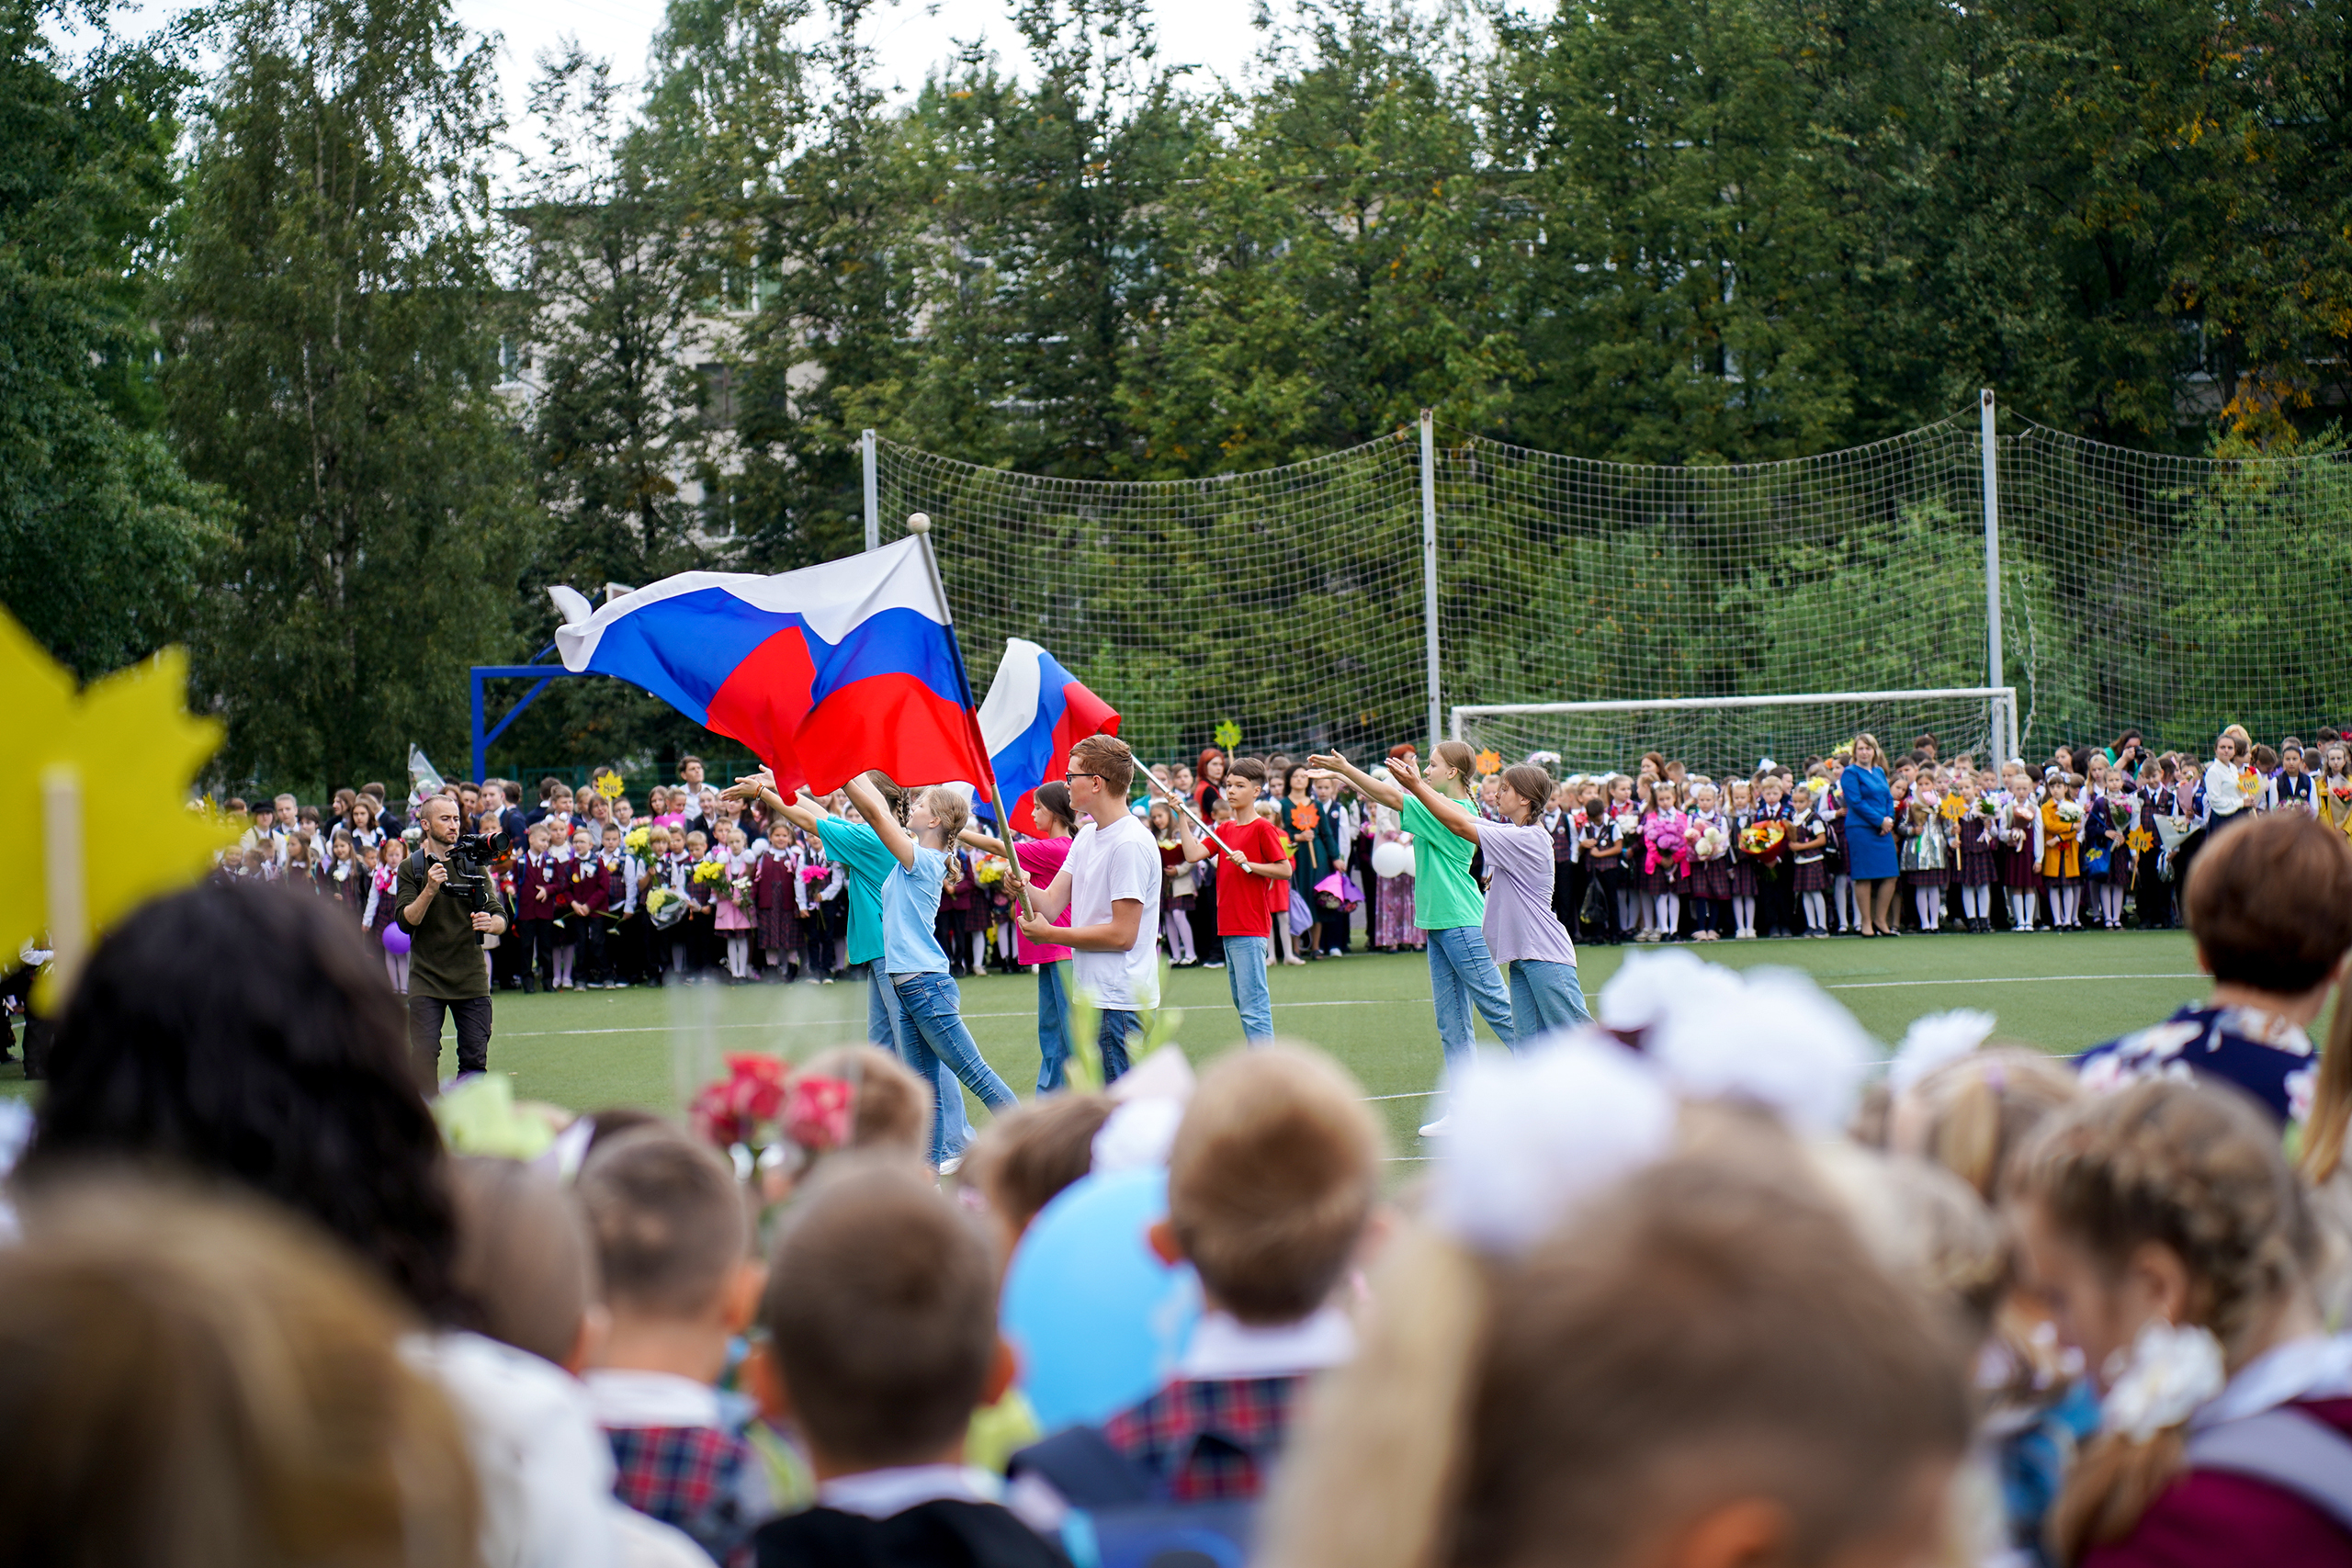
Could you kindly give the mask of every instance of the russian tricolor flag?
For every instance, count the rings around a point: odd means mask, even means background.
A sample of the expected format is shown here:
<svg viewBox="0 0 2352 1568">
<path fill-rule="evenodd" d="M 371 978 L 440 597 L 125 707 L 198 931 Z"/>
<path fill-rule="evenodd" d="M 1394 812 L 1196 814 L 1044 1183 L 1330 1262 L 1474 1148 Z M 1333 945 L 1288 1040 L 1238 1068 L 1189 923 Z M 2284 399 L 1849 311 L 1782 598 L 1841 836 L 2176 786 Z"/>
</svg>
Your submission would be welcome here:
<svg viewBox="0 0 2352 1568">
<path fill-rule="evenodd" d="M 979 725 L 1013 829 L 1034 836 L 1037 831 L 1031 807 L 1039 784 L 1063 775 L 1072 745 L 1089 735 L 1117 732 L 1119 715 L 1081 683 L 1039 644 L 1012 637 L 979 714 Z"/>
<path fill-rule="evenodd" d="M 654 694 L 712 731 L 740 740 L 774 771 L 779 787 L 829 793 L 865 768 L 879 768 L 906 787 L 984 777 L 985 762 L 953 633 L 938 600 L 921 537 L 910 537 L 877 550 L 776 576 L 689 571 L 626 593 L 556 633 L 567 670 L 612 675 Z"/>
</svg>

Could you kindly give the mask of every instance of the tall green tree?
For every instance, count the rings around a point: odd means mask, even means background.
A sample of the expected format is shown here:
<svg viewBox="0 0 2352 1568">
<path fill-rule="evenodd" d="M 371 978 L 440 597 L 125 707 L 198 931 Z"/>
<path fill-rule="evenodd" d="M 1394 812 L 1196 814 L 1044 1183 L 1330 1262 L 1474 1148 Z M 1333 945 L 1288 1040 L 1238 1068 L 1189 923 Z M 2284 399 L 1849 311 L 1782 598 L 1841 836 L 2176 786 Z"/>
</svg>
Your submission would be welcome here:
<svg viewBox="0 0 2352 1568">
<path fill-rule="evenodd" d="M 195 618 L 205 561 L 224 542 L 228 510 L 219 494 L 192 481 L 154 428 L 156 409 L 146 302 L 164 217 L 175 194 L 169 161 L 187 73 L 164 53 L 107 37 L 75 66 L 60 60 L 40 28 L 63 9 L 37 0 L 0 0 L 0 601 L 59 659 L 87 679 L 122 666 L 187 633 Z"/>
<path fill-rule="evenodd" d="M 910 430 L 946 433 L 945 451 L 978 461 L 1070 477 L 1131 477 L 1148 463 L 1145 438 L 1119 395 L 1132 344 L 1162 307 L 1167 288 L 1166 201 L 1204 126 L 1159 52 L 1144 0 L 1024 0 L 1013 12 L 1035 82 L 1028 85 L 975 57 L 925 85 L 907 127 L 925 252 L 914 301 L 924 336 L 922 359 L 898 412 Z"/>
<path fill-rule="evenodd" d="M 645 135 L 629 122 L 607 66 L 572 47 L 546 63 L 530 100 L 546 148 L 528 164 L 526 203 L 515 211 L 524 234 L 533 456 L 548 522 L 533 554 L 533 567 L 551 581 L 574 582 L 591 592 L 608 581 L 638 584 L 707 562 L 698 538 L 704 512 L 690 491 L 715 418 L 723 416 L 724 375 L 707 370 L 723 346 L 696 317 L 707 288 L 695 242 L 692 197 L 650 156 Z"/>
<path fill-rule="evenodd" d="M 1129 418 L 1147 434 L 1153 463 L 1170 473 L 1261 467 L 1361 443 L 1413 420 L 1424 405 L 1467 427 L 1488 428 L 1501 418 L 1525 367 L 1515 337 L 1496 316 L 1496 296 L 1510 293 L 1513 186 L 1487 167 L 1487 122 L 1475 93 L 1485 73 L 1456 28 L 1405 9 L 1348 0 L 1309 14 L 1295 43 L 1279 39 L 1267 52 L 1269 85 L 1254 96 L 1227 96 L 1218 135 L 1196 140 L 1191 170 L 1168 200 L 1170 290 L 1159 311 L 1139 332 L 1121 389 Z"/>
<path fill-rule="evenodd" d="M 235 549 L 212 594 L 197 670 L 229 715 L 228 770 L 317 786 L 395 770 L 412 740 L 448 752 L 464 735 L 465 665 L 508 650 L 516 549 L 531 509 L 514 412 L 495 393 L 502 291 L 493 271 L 489 159 L 499 125 L 491 43 L 459 26 L 447 0 L 236 0 L 217 24 L 221 70 L 195 118 L 181 254 L 166 298 L 168 420 L 193 472 L 223 487 L 243 507 Z"/>
</svg>

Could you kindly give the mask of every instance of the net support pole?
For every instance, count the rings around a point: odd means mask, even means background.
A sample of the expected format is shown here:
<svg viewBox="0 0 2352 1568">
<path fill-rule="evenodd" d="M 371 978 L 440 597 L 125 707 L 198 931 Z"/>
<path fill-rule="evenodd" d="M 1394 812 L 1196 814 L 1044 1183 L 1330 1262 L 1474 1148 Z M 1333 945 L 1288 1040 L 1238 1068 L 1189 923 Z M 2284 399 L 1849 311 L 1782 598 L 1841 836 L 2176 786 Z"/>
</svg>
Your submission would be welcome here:
<svg viewBox="0 0 2352 1568">
<path fill-rule="evenodd" d="M 865 549 L 869 552 L 878 549 L 880 543 L 880 517 L 878 501 L 877 464 L 876 431 L 870 429 L 862 431 L 861 443 L 865 540 Z"/>
<path fill-rule="evenodd" d="M 1438 571 L 1439 568 L 1434 464 L 1433 412 L 1424 407 L 1419 412 L 1419 435 L 1427 704 L 1427 735 L 1432 750 L 1441 739 L 1440 649 Z"/>
<path fill-rule="evenodd" d="M 2005 686 L 2001 610 L 1996 400 L 1994 389 L 1987 388 L 1980 391 L 1980 422 L 1983 482 L 1988 672 L 1986 685 L 1996 688 Z M 2004 760 L 2016 754 L 2018 744 L 2014 702 L 1997 703 L 1991 732 Z"/>
</svg>

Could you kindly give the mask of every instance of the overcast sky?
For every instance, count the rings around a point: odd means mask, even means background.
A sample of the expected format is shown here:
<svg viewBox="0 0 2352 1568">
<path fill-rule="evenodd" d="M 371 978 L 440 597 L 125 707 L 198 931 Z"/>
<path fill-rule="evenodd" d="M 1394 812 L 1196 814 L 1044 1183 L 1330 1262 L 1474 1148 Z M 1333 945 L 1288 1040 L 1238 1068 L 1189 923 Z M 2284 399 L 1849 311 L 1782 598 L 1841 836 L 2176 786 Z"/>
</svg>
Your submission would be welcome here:
<svg viewBox="0 0 2352 1568">
<path fill-rule="evenodd" d="M 503 78 L 511 125 L 521 128 L 535 57 L 568 34 L 576 36 L 590 51 L 611 60 L 618 78 L 642 79 L 649 43 L 663 15 L 663 0 L 456 0 L 458 13 L 469 27 L 503 35 Z M 960 42 L 981 38 L 1010 64 L 1020 51 L 1007 0 L 882 0 L 869 24 L 886 83 L 896 83 L 895 99 L 910 98 L 929 73 L 951 59 Z M 1264 38 L 1251 24 L 1259 0 L 1153 0 L 1163 61 L 1197 65 L 1232 79 L 1240 79 Z M 116 26 L 125 34 L 144 34 L 188 6 L 188 0 L 146 0 L 118 13 Z M 1276 4 L 1275 14 L 1287 15 L 1287 6 Z"/>
</svg>

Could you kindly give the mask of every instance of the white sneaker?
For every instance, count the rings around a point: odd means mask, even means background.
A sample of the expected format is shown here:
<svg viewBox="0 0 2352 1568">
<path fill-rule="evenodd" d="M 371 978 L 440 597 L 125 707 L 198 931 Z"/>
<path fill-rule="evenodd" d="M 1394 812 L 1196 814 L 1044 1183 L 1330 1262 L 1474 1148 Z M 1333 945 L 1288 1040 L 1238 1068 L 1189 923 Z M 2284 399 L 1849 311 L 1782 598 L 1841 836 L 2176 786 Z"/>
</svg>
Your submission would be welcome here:
<svg viewBox="0 0 2352 1568">
<path fill-rule="evenodd" d="M 946 1176 L 956 1174 L 963 1163 L 964 1156 L 959 1154 L 944 1159 L 938 1168 L 938 1175 Z"/>
<path fill-rule="evenodd" d="M 1419 1135 L 1423 1137 L 1441 1137 L 1450 1135 L 1450 1113 L 1430 1123 L 1422 1125 L 1419 1129 Z"/>
</svg>

